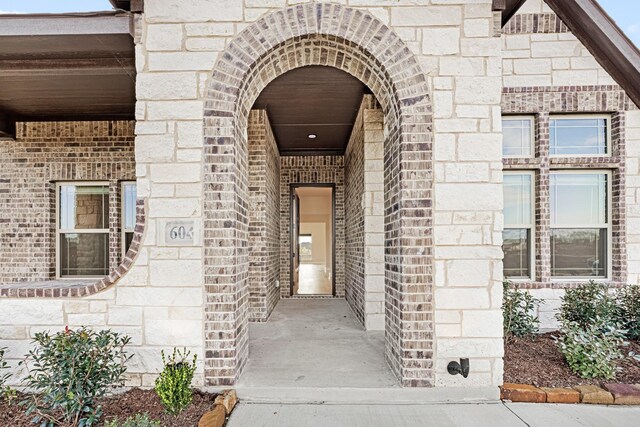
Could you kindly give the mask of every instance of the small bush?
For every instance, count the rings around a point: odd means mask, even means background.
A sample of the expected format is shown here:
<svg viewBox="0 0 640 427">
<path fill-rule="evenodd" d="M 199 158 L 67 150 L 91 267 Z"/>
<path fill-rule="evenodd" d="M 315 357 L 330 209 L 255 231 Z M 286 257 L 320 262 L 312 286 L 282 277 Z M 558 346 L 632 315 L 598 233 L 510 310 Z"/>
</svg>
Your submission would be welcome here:
<svg viewBox="0 0 640 427">
<path fill-rule="evenodd" d="M 605 326 L 612 326 L 617 325 L 620 313 L 616 301 L 616 297 L 610 293 L 607 285 L 591 281 L 574 289 L 567 289 L 564 296 L 561 298 L 562 302 L 557 318 L 563 326 L 572 323 L 576 323 L 584 329 L 587 329 L 595 323 Z"/>
<path fill-rule="evenodd" d="M 126 418 L 122 423 L 116 418 L 105 423 L 105 427 L 160 427 L 160 421 L 151 420 L 149 416 L 146 412 L 145 414 L 138 414 L 134 416 Z"/>
<path fill-rule="evenodd" d="M 640 340 L 640 285 L 630 285 L 620 289 L 617 294 L 617 302 L 620 313 L 620 323 L 622 323 L 627 332 L 627 338 L 635 340 Z"/>
<path fill-rule="evenodd" d="M 509 338 L 510 336 L 521 337 L 531 335 L 537 333 L 539 328 L 539 319 L 533 313 L 536 305 L 543 300 L 535 298 L 528 292 L 520 290 L 516 287 L 512 288 L 508 281 L 503 281 L 503 328 L 505 337 Z"/>
<path fill-rule="evenodd" d="M 3 373 L 3 371 L 6 371 L 9 367 L 7 363 L 4 359 L 6 348 L 0 346 L 0 401 L 10 394 L 10 388 L 5 385 L 10 376 L 8 372 Z"/>
<path fill-rule="evenodd" d="M 108 330 L 94 332 L 87 328 L 73 330 L 67 329 L 52 336 L 47 332 L 36 334 L 34 342 L 36 346 L 24 361 L 28 374 L 23 383 L 32 392 L 21 404 L 26 407 L 26 413 L 33 416 L 33 422 L 43 426 L 50 426 L 61 424 L 84 427 L 93 425 L 100 417 L 102 412 L 101 407 L 97 405 L 97 399 L 105 395 L 109 389 L 124 384 L 125 363 L 130 359 L 124 348 L 129 343 L 130 338 Z"/>
<path fill-rule="evenodd" d="M 564 324 L 561 329 L 562 335 L 557 341 L 560 352 L 564 355 L 571 370 L 582 378 L 593 379 L 591 378 L 614 379 L 616 372 L 616 360 L 623 358 L 620 348 L 624 343 L 624 331 L 616 325 L 612 325 L 609 319 L 605 320 L 596 318 L 592 324 L 584 326 L 575 321 Z"/>
<path fill-rule="evenodd" d="M 163 350 L 162 357 L 164 367 L 163 371 L 156 380 L 155 385 L 155 390 L 169 414 L 175 415 L 179 414 L 191 404 L 192 400 L 192 392 L 191 385 L 196 367 L 197 356 L 195 354 L 191 363 L 187 360 L 190 354 L 186 349 L 182 352 L 174 348 L 172 356 L 166 359 Z"/>
</svg>

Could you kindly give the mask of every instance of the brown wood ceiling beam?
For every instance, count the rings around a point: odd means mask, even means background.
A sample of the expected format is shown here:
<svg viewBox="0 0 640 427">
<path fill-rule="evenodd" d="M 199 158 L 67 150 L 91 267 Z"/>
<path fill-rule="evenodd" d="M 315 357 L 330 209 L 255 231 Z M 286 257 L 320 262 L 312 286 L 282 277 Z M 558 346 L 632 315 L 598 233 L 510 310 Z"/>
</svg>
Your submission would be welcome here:
<svg viewBox="0 0 640 427">
<path fill-rule="evenodd" d="M 133 71 L 135 74 L 135 60 L 132 58 L 86 58 L 84 59 L 30 59 L 8 60 L 0 60 L 0 70 L 7 71 L 41 71 L 60 70 L 64 71 L 73 70 L 116 70 Z"/>
</svg>

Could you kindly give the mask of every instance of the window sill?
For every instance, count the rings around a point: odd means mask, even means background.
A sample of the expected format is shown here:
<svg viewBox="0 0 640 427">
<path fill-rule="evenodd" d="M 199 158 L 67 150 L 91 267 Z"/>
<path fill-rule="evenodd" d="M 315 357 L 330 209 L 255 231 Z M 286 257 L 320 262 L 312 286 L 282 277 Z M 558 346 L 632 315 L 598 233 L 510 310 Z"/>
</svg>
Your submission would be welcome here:
<svg viewBox="0 0 640 427">
<path fill-rule="evenodd" d="M 22 282 L 0 285 L 0 297 L 9 298 L 46 298 L 69 297 L 76 297 L 88 295 L 98 292 L 103 289 L 100 285 L 104 279 L 74 280 L 64 279 L 66 280 L 52 280 L 29 282 Z"/>
<path fill-rule="evenodd" d="M 587 279 L 578 279 L 572 280 L 568 279 L 562 280 L 553 280 L 544 282 L 527 280 L 510 280 L 512 285 L 517 286 L 521 289 L 569 289 L 576 288 L 583 284 L 588 283 L 591 279 L 585 278 Z M 628 283 L 617 280 L 605 279 L 598 279 L 594 282 L 605 284 L 612 288 L 620 288 L 626 286 Z"/>
</svg>

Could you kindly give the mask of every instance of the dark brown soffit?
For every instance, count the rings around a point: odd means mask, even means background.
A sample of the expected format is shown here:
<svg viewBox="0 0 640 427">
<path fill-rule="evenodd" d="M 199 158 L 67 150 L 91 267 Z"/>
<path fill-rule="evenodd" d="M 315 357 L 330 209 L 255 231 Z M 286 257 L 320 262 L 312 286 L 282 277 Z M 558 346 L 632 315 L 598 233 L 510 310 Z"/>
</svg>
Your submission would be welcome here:
<svg viewBox="0 0 640 427">
<path fill-rule="evenodd" d="M 140 13 L 144 11 L 144 0 L 109 0 L 111 4 L 112 4 L 114 8 L 132 12 L 136 13 Z"/>
</svg>

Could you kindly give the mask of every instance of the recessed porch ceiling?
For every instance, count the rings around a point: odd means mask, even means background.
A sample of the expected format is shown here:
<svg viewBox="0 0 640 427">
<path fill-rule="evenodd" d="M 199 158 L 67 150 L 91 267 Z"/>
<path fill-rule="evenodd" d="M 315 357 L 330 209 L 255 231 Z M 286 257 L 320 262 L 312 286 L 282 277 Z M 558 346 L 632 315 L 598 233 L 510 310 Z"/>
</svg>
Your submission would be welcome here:
<svg viewBox="0 0 640 427">
<path fill-rule="evenodd" d="M 21 121 L 115 119 L 133 119 L 135 109 L 135 63 L 134 42 L 130 33 L 131 15 L 123 12 L 101 12 L 85 14 L 46 15 L 0 15 L 0 121 L 8 122 Z"/>
<path fill-rule="evenodd" d="M 319 155 L 344 154 L 363 95 L 370 92 L 368 88 L 356 78 L 340 70 L 331 67 L 317 66 L 308 66 L 290 71 L 277 78 L 266 87 L 254 104 L 254 108 L 267 110 L 269 118 L 281 155 Z M 316 135 L 313 139 L 308 135 Z"/>
</svg>

